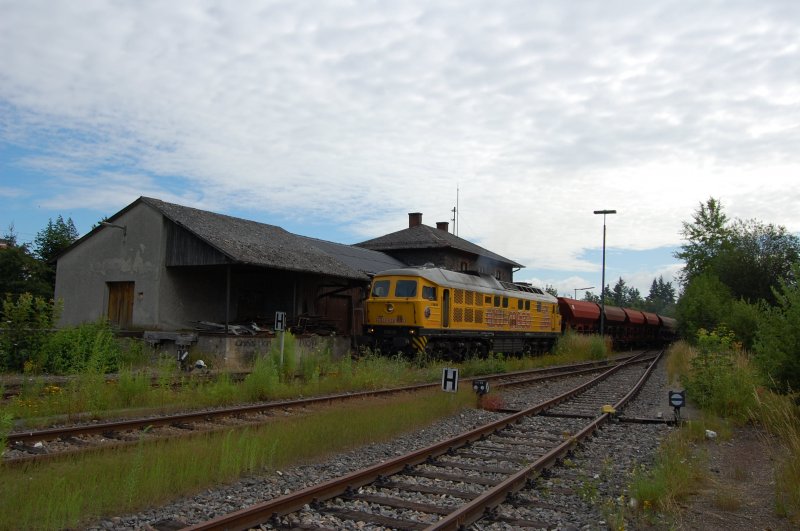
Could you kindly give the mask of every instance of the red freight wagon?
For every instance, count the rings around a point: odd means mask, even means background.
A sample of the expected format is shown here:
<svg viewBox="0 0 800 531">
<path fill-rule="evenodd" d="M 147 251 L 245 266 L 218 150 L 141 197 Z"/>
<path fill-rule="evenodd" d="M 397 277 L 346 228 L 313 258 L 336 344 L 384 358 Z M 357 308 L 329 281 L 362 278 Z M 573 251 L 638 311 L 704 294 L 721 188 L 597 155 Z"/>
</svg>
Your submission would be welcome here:
<svg viewBox="0 0 800 531">
<path fill-rule="evenodd" d="M 581 333 L 596 333 L 599 331 L 600 309 L 596 303 L 562 297 L 558 297 L 559 308 L 562 318 L 562 330 L 571 329 Z"/>
</svg>

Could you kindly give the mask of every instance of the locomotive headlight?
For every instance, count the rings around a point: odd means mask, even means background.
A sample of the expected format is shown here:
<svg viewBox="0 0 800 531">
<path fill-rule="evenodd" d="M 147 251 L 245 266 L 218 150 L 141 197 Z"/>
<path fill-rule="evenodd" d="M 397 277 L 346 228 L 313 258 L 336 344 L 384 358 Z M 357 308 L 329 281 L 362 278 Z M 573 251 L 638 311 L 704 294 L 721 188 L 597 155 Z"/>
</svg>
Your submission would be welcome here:
<svg viewBox="0 0 800 531">
<path fill-rule="evenodd" d="M 424 311 L 424 315 L 426 318 L 430 318 L 431 313 L 431 309 L 430 307 L 426 307 Z"/>
<path fill-rule="evenodd" d="M 371 328 L 368 328 L 367 332 L 369 333 L 367 334 L 373 334 L 375 330 L 374 329 L 374 328 L 369 327 Z"/>
<path fill-rule="evenodd" d="M 389 313 L 391 313 L 394 311 L 394 307 L 392 303 L 387 303 L 386 307 L 386 311 Z"/>
</svg>

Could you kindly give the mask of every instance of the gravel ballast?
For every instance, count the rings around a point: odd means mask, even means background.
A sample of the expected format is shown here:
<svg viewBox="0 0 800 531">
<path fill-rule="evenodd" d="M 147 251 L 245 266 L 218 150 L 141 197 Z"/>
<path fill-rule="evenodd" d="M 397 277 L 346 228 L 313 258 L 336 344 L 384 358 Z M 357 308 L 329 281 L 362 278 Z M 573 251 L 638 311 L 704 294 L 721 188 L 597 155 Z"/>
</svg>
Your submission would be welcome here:
<svg viewBox="0 0 800 531">
<path fill-rule="evenodd" d="M 631 503 L 627 490 L 632 471 L 652 462 L 661 439 L 673 429 L 664 424 L 648 424 L 613 422 L 604 427 L 561 465 L 553 468 L 547 478 L 538 478 L 535 489 L 520 492 L 515 503 L 500 505 L 498 515 L 542 522 L 560 529 L 594 529 L 607 527 L 607 517 L 617 504 Z M 173 525 L 198 523 L 386 460 L 426 446 L 503 417 L 500 413 L 471 409 L 436 423 L 427 428 L 399 437 L 391 442 L 367 445 L 320 462 L 246 478 L 229 485 L 208 489 L 194 496 L 182 498 L 162 507 L 154 508 L 137 514 L 115 517 L 96 522 L 88 529 L 155 529 L 168 523 Z M 637 397 L 619 416 L 653 419 L 672 416 L 667 401 L 666 377 L 663 360 Z M 515 387 L 504 396 L 505 406 L 518 408 L 538 403 L 589 378 L 580 377 L 561 379 L 527 388 Z M 510 529 L 506 524 L 481 524 L 482 529 Z"/>
</svg>

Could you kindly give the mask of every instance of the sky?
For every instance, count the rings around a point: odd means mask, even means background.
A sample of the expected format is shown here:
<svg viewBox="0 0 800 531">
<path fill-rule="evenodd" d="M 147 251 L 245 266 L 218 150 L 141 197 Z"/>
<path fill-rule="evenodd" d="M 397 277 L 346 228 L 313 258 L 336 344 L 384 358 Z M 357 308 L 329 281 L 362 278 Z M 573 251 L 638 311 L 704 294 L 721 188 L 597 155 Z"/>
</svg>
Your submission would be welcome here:
<svg viewBox="0 0 800 531">
<path fill-rule="evenodd" d="M 800 233 L 800 1 L 515 1 L 481 0 L 183 1 L 83 0 L 79 2 L 0 0 L 0 233 L 12 226 L 20 242 L 29 241 L 56 216 L 71 217 L 81 235 L 142 195 L 276 225 L 298 234 L 353 244 L 408 227 L 408 212 L 422 212 L 425 225 L 450 220 L 458 204 L 458 235 L 524 265 L 514 279 L 555 287 L 564 295 L 601 283 L 603 220 L 593 210 L 616 209 L 606 220 L 606 284 L 621 278 L 647 296 L 653 278 L 675 282 L 682 225 L 710 196 L 720 200 L 729 218 L 756 219 Z"/>
</svg>

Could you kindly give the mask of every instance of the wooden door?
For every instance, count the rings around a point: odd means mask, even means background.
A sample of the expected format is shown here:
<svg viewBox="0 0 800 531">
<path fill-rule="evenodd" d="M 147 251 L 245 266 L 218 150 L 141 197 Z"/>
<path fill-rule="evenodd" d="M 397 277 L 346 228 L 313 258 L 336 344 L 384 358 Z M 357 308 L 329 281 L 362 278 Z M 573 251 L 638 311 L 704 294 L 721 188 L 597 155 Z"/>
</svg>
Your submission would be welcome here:
<svg viewBox="0 0 800 531">
<path fill-rule="evenodd" d="M 132 320 L 134 293 L 134 282 L 108 282 L 109 297 L 108 298 L 108 319 L 113 325 L 123 329 L 131 328 Z"/>
</svg>

